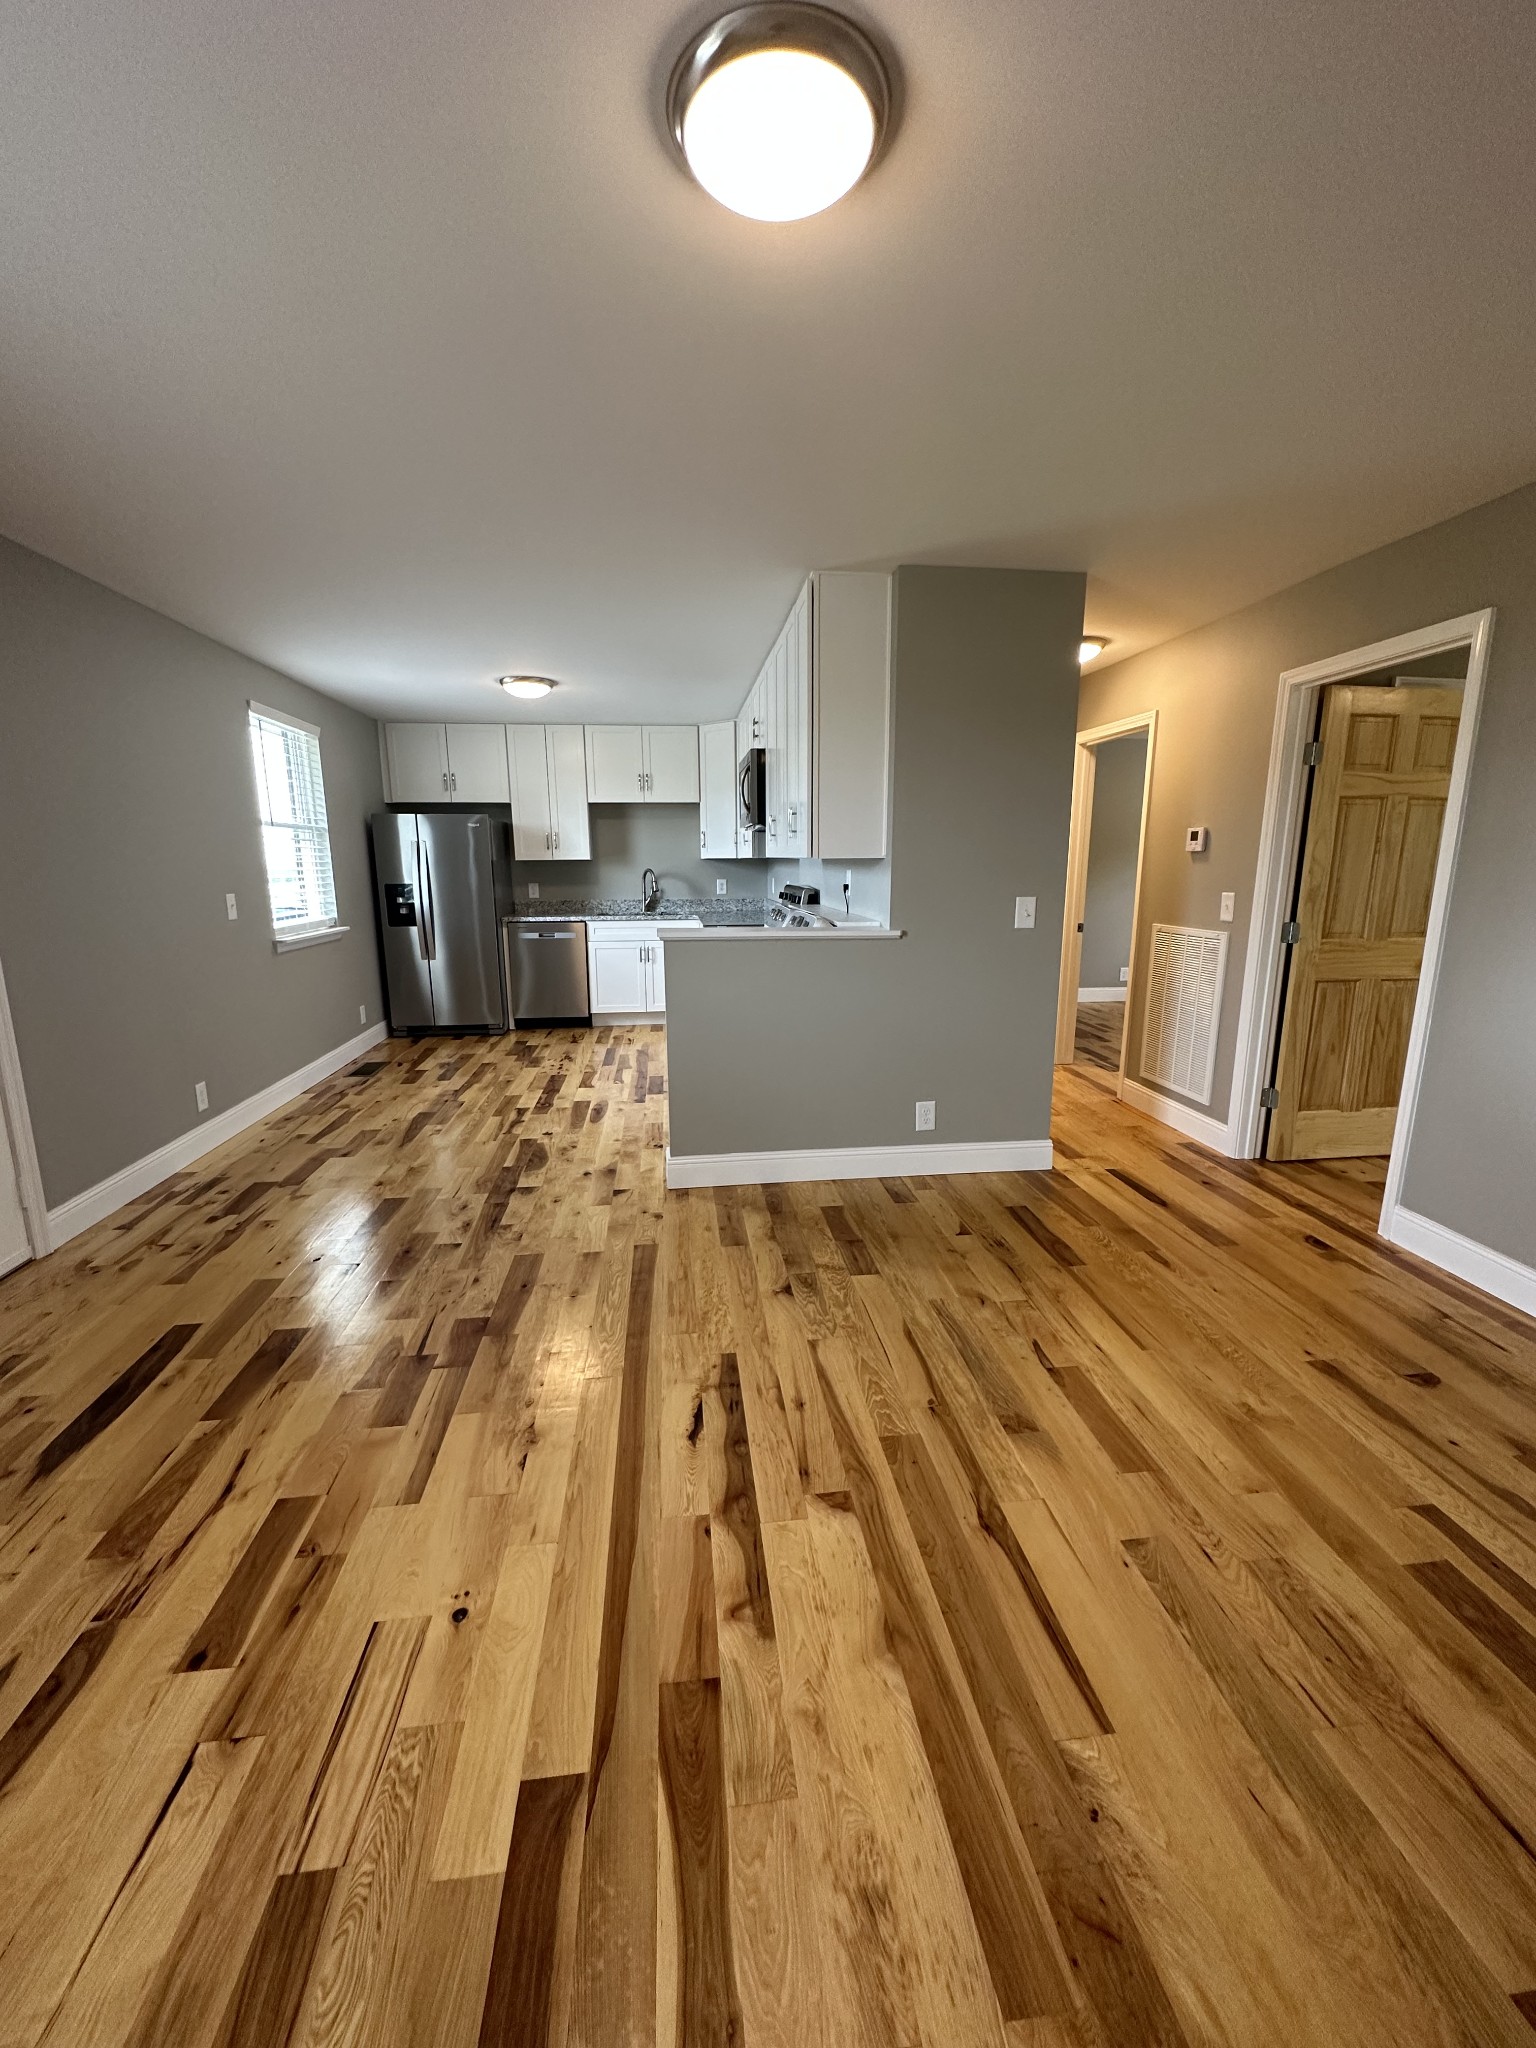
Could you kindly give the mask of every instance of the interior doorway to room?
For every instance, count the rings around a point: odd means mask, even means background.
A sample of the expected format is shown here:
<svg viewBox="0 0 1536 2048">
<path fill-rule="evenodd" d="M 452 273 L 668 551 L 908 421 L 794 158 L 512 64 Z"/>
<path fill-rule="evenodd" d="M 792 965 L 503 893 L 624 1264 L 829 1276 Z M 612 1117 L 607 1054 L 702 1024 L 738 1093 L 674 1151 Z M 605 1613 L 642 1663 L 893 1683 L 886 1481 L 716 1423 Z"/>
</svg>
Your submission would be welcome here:
<svg viewBox="0 0 1536 2048">
<path fill-rule="evenodd" d="M 24 1186 L 33 1194 L 34 1219 L 42 1212 L 38 1185 L 14 1039 L 3 977 L 0 973 L 0 1276 L 30 1259 L 36 1248 L 23 1194 Z"/>
<path fill-rule="evenodd" d="M 1386 1158 L 1391 1150 L 1421 972 L 1470 651 L 1465 648 L 1328 685 L 1318 692 L 1290 914 L 1284 930 L 1279 1022 L 1266 1110 L 1264 1156 L 1276 1160 Z"/>
<path fill-rule="evenodd" d="M 1135 940 L 1155 718 L 1149 713 L 1079 733 L 1074 781 L 1056 1049 L 1057 1062 L 1094 1067 L 1122 1077 L 1125 1063 L 1125 1033 L 1136 951 Z"/>
<path fill-rule="evenodd" d="M 1494 626 L 1494 612 L 1487 608 L 1289 670 L 1279 680 L 1235 1051 L 1227 1148 L 1236 1158 L 1333 1159 L 1373 1197 L 1380 1187 L 1379 1231 L 1395 1239 L 1439 974 Z"/>
</svg>

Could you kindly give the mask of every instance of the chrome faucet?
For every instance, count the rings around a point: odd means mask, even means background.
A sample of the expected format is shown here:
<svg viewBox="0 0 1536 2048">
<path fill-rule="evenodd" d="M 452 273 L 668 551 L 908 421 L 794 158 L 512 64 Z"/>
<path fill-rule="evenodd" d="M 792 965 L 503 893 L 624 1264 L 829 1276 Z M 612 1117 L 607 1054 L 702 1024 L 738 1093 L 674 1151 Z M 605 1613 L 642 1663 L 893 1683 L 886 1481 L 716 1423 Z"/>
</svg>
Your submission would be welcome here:
<svg viewBox="0 0 1536 2048">
<path fill-rule="evenodd" d="M 661 887 L 655 870 L 650 867 L 645 867 L 642 874 L 642 889 L 645 913 L 652 913 L 658 908 L 661 897 Z"/>
</svg>

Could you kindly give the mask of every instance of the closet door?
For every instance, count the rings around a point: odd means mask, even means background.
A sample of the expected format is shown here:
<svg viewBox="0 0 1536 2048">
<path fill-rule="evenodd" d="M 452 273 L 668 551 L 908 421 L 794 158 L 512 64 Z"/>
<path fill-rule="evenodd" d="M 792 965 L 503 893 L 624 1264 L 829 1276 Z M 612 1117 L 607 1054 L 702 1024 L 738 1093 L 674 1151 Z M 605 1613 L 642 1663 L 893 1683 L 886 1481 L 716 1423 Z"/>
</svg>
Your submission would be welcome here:
<svg viewBox="0 0 1536 2048">
<path fill-rule="evenodd" d="M 544 726 L 507 726 L 506 730 L 508 758 L 510 770 L 514 857 L 521 860 L 546 860 L 554 857 L 550 789 Z"/>
</svg>

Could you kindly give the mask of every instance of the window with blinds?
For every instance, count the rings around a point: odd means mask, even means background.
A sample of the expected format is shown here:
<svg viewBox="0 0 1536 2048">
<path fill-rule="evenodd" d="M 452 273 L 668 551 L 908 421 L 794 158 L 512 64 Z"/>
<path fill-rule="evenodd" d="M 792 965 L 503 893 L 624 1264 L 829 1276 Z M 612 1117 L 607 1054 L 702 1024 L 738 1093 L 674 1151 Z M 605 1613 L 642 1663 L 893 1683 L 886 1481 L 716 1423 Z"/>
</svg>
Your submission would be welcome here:
<svg viewBox="0 0 1536 2048">
<path fill-rule="evenodd" d="M 338 922 L 318 731 L 253 703 L 249 708 L 249 722 L 273 929 L 276 937 L 295 937 L 329 928 Z"/>
</svg>

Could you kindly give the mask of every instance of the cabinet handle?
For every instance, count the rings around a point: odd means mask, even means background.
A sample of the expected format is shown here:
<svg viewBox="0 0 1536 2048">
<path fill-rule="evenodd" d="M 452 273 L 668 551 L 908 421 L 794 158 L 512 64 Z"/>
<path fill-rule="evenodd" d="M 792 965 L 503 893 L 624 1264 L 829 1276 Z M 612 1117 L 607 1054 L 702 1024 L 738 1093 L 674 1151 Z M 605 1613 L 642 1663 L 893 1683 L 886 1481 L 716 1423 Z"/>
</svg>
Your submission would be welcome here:
<svg viewBox="0 0 1536 2048">
<path fill-rule="evenodd" d="M 557 829 L 553 836 L 553 844 L 554 850 L 558 850 L 559 844 L 559 835 Z"/>
<path fill-rule="evenodd" d="M 449 780 L 451 790 L 456 791 L 456 773 L 451 772 Z"/>
<path fill-rule="evenodd" d="M 442 777 L 442 783 L 444 791 L 447 792 L 449 788 L 449 778 L 448 774 L 445 770 Z"/>
<path fill-rule="evenodd" d="M 550 835 L 546 832 L 545 841 L 546 851 L 549 851 L 551 846 Z"/>
</svg>

